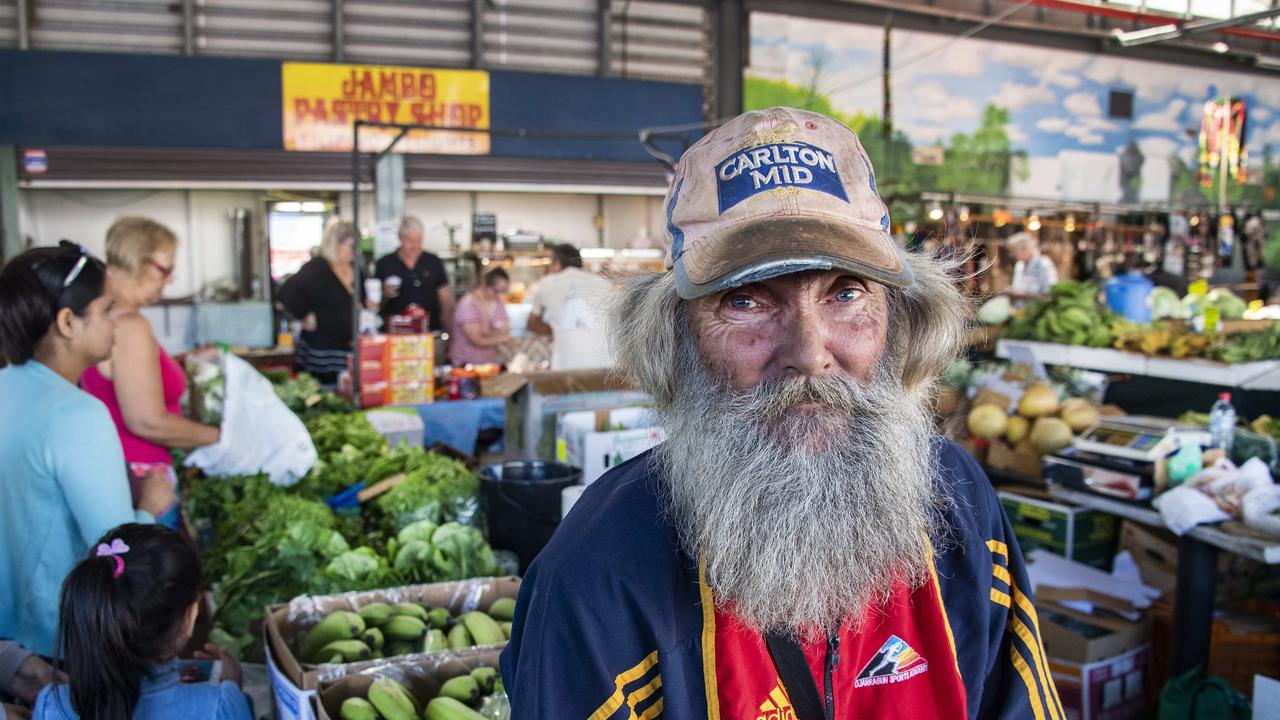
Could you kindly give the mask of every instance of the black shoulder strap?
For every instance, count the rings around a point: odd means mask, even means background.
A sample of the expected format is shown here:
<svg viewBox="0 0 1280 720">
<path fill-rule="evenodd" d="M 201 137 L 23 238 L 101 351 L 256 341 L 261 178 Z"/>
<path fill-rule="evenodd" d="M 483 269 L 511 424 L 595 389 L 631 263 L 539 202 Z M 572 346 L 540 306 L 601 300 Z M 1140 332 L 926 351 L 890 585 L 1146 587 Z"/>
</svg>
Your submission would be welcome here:
<svg viewBox="0 0 1280 720">
<path fill-rule="evenodd" d="M 827 720 L 817 687 L 801 647 L 793 637 L 767 633 L 764 636 L 775 665 L 793 707 L 797 720 Z"/>
</svg>

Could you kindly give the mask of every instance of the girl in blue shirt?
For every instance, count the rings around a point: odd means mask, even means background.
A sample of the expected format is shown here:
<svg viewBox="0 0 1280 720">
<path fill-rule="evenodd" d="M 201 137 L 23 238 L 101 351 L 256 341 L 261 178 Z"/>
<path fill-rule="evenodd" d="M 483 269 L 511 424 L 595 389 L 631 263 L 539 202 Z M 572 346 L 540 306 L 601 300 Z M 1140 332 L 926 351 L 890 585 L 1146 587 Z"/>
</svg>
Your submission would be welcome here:
<svg viewBox="0 0 1280 720">
<path fill-rule="evenodd" d="M 222 660 L 222 682 L 182 683 L 177 655 L 190 639 L 199 608 L 201 570 L 198 555 L 182 535 L 162 526 L 129 523 L 107 533 L 85 559 L 70 572 L 61 590 L 59 635 L 60 663 L 70 680 L 50 686 L 40 693 L 33 716 L 35 720 L 152 720 L 253 720 L 248 700 L 240 688 L 241 669 L 234 657 L 211 644 L 197 657 Z"/>
<path fill-rule="evenodd" d="M 71 568 L 85 553 L 91 543 L 108 530 L 125 522 L 149 522 L 176 501 L 167 479 L 149 476 L 139 483 L 136 504 L 131 496 L 119 437 L 106 406 L 76 386 L 85 369 L 106 358 L 112 347 L 115 329 L 111 298 L 104 294 L 105 266 L 77 245 L 65 241 L 59 246 L 32 249 L 12 259 L 0 273 L 0 365 L 9 364 L 0 371 L 0 638 L 11 638 L 39 655 L 53 654 L 58 589 Z"/>
</svg>

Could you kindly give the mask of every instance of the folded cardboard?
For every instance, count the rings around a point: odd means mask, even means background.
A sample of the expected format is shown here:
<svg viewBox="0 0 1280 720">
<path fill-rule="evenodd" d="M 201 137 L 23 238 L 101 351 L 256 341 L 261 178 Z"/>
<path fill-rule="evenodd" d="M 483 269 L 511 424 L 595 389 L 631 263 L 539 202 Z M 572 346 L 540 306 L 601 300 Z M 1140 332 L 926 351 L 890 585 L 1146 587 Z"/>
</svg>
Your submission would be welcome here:
<svg viewBox="0 0 1280 720">
<path fill-rule="evenodd" d="M 1147 688 L 1151 680 L 1151 647 L 1144 645 L 1114 657 L 1090 663 L 1077 663 L 1050 657 L 1048 665 L 1066 716 L 1072 720 L 1127 720 L 1150 717 Z"/>
<path fill-rule="evenodd" d="M 1103 569 L 1109 569 L 1114 554 L 1119 525 L 1119 519 L 1108 513 L 1035 498 L 1002 490 L 998 496 L 1024 552 L 1042 548 L 1079 562 Z"/>
<path fill-rule="evenodd" d="M 1110 600 L 1115 600 L 1104 595 L 1083 589 L 1077 594 L 1053 588 L 1043 588 L 1037 594 L 1036 601 L 1042 639 L 1048 656 L 1065 661 L 1084 664 L 1102 661 L 1150 643 L 1152 636 L 1152 620 L 1148 613 L 1135 622 L 1107 609 Z M 1094 613 L 1084 613 L 1057 601 L 1058 597 L 1067 602 L 1084 599 L 1095 605 Z"/>
<path fill-rule="evenodd" d="M 350 697 L 366 697 L 369 689 L 378 677 L 388 677 L 400 682 L 424 708 L 429 700 L 437 696 L 444 681 L 466 674 L 479 667 L 498 668 L 500 651 L 491 649 L 444 653 L 436 656 L 418 657 L 403 661 L 387 661 L 376 667 L 336 679 L 321 682 L 316 694 L 315 710 L 318 720 L 340 720 L 341 704 Z"/>
<path fill-rule="evenodd" d="M 338 610 L 356 610 L 363 605 L 375 602 L 416 602 L 449 609 L 454 616 L 476 609 L 486 610 L 498 598 L 516 598 L 521 580 L 515 577 L 501 577 L 395 588 L 326 596 L 303 596 L 286 603 L 266 607 L 265 629 L 268 665 L 279 717 L 294 720 L 308 720 L 313 717 L 309 699 L 322 680 L 336 678 L 378 666 L 381 660 L 337 665 L 328 664 L 316 665 L 304 663 L 296 657 L 294 649 L 306 632 L 330 612 Z"/>
<path fill-rule="evenodd" d="M 528 374 L 524 383 L 509 382 L 507 386 L 505 434 L 507 459 L 553 459 L 556 454 L 556 419 L 558 414 L 573 411 L 593 411 L 612 408 L 644 406 L 650 402 L 647 394 L 631 390 L 615 371 L 605 369 Z"/>
<path fill-rule="evenodd" d="M 582 485 L 590 484 L 611 468 L 641 454 L 664 440 L 665 436 L 661 428 L 654 427 L 655 417 L 652 411 L 646 408 L 620 408 L 606 411 L 565 413 L 559 416 L 557 423 L 556 461 L 582 468 Z"/>
</svg>

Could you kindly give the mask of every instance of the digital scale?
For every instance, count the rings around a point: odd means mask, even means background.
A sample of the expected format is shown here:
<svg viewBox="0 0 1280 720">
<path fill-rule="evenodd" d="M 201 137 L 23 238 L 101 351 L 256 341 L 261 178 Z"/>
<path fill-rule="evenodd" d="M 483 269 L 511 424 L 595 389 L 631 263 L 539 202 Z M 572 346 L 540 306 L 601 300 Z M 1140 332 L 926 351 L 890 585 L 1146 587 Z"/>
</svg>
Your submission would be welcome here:
<svg viewBox="0 0 1280 720">
<path fill-rule="evenodd" d="M 1072 442 L 1072 446 L 1043 459 L 1044 478 L 1065 486 L 1131 501 L 1149 501 L 1157 489 L 1157 475 L 1163 481 L 1164 469 L 1159 462 L 1174 453 L 1186 442 L 1206 447 L 1211 444 L 1211 435 L 1204 429 L 1180 424 L 1173 420 L 1153 417 L 1134 416 L 1130 417 L 1104 417 Z"/>
</svg>

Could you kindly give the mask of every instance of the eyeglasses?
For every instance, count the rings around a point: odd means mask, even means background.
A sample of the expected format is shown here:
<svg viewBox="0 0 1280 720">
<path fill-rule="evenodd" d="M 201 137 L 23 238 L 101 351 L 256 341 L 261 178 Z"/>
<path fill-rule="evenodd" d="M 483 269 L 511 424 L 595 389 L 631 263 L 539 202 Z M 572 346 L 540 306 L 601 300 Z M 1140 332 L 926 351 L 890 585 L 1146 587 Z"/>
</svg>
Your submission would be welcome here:
<svg viewBox="0 0 1280 720">
<path fill-rule="evenodd" d="M 171 278 L 175 271 L 175 266 L 165 266 L 152 259 L 148 259 L 147 263 L 160 271 L 165 279 Z"/>
</svg>

